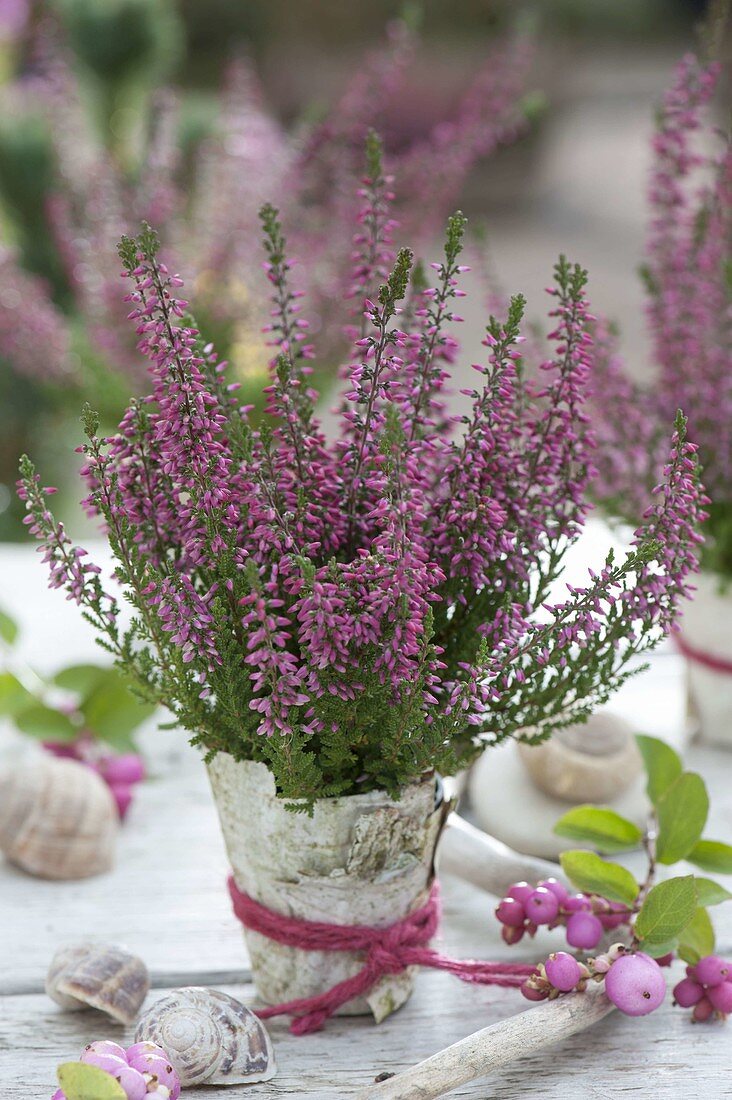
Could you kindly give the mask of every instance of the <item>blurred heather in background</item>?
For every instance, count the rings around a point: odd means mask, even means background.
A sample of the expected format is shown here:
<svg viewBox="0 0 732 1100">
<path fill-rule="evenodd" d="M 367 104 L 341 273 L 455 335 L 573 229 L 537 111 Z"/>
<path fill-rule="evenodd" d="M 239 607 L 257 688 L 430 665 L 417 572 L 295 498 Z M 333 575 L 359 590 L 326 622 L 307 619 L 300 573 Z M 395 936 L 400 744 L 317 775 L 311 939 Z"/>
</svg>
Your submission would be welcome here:
<svg viewBox="0 0 732 1100">
<path fill-rule="evenodd" d="M 528 293 L 530 315 L 538 312 L 543 275 L 563 250 L 590 268 L 592 305 L 621 322 L 624 357 L 639 378 L 650 359 L 636 269 L 641 261 L 653 110 L 704 6 L 678 0 L 549 0 L 535 4 L 493 0 L 429 1 L 417 7 L 388 1 L 192 0 L 0 0 L 0 433 L 0 538 L 17 538 L 22 530 L 12 486 L 20 452 L 31 449 L 63 488 L 76 480 L 59 458 L 78 435 L 78 409 L 89 399 L 112 425 L 130 393 L 142 386 L 117 279 L 116 240 L 146 217 L 158 226 L 169 259 L 184 272 L 201 329 L 233 363 L 246 397 L 261 389 L 267 364 L 257 208 L 265 198 L 281 203 L 293 255 L 305 255 L 318 274 L 307 288 L 315 324 L 348 325 L 351 309 L 329 292 L 343 277 L 333 265 L 344 253 L 364 161 L 364 140 L 371 125 L 381 132 L 397 198 L 398 243 L 410 243 L 427 262 L 448 212 L 461 205 L 474 226 L 474 266 L 487 277 L 481 303 L 504 291 Z M 335 376 L 341 349 L 334 345 L 319 371 Z M 479 333 L 487 311 L 476 304 L 466 321 Z"/>
</svg>

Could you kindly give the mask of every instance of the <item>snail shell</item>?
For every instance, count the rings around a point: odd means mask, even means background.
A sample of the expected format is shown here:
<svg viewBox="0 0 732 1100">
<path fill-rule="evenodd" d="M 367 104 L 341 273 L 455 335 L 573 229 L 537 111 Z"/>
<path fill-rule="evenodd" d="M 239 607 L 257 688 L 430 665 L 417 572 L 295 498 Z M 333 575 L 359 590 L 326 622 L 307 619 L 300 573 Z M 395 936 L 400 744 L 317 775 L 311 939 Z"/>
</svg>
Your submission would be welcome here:
<svg viewBox="0 0 732 1100">
<path fill-rule="evenodd" d="M 256 1015 L 238 1001 L 228 995 L 209 988 L 189 987 L 175 990 L 154 1003 L 141 1019 L 135 1034 L 135 1042 L 152 1041 L 165 1050 L 184 1087 L 200 1084 L 243 1084 L 272 1079 L 276 1071 L 273 1048 L 268 1033 Z"/>
<path fill-rule="evenodd" d="M 75 761 L 44 754 L 30 756 L 0 774 L 0 849 L 10 861 L 31 874 L 44 878 L 68 880 L 85 878 L 105 872 L 112 867 L 119 820 L 112 795 L 104 781 L 89 768 Z"/>
<path fill-rule="evenodd" d="M 53 958 L 47 975 L 45 988 L 48 995 L 65 1010 L 76 1011 L 90 1006 L 105 1013 L 122 1024 L 129 1025 L 133 1023 L 149 990 L 150 982 L 148 971 L 143 961 L 122 947 L 105 943 L 84 942 L 66 946 L 58 950 Z"/>
<path fill-rule="evenodd" d="M 519 752 L 523 763 L 537 787 L 548 794 L 570 802 L 604 802 L 614 799 L 625 790 L 641 771 L 642 761 L 631 727 L 624 719 L 610 711 L 600 711 L 590 716 L 585 724 L 572 726 L 554 733 L 552 738 L 536 746 L 519 743 Z"/>
</svg>

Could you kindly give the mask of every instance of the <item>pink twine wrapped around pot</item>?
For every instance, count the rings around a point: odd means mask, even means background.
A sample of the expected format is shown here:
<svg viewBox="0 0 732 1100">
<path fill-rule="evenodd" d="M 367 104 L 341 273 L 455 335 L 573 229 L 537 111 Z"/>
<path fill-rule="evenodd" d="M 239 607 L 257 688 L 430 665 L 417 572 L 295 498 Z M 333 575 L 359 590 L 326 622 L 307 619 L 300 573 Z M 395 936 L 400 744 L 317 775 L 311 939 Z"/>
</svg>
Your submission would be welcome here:
<svg viewBox="0 0 732 1100">
<path fill-rule="evenodd" d="M 427 947 L 438 930 L 440 916 L 439 891 L 437 883 L 433 883 L 427 903 L 403 919 L 383 928 L 358 925 L 347 926 L 304 920 L 279 914 L 267 908 L 237 888 L 231 876 L 227 882 L 235 914 L 245 927 L 285 945 L 307 951 L 344 951 L 365 953 L 363 966 L 354 976 L 339 983 L 324 993 L 255 1010 L 262 1019 L 283 1015 L 295 1016 L 289 1030 L 297 1036 L 320 1030 L 337 1009 L 348 1002 L 364 995 L 385 975 L 401 973 L 410 966 L 423 966 L 448 971 L 465 982 L 517 988 L 537 970 L 531 965 L 470 960 L 454 960 Z"/>
<path fill-rule="evenodd" d="M 707 653 L 692 646 L 684 640 L 683 636 L 675 633 L 674 640 L 677 648 L 681 654 L 689 661 L 710 670 L 721 674 L 732 675 L 732 661 Z"/>
</svg>

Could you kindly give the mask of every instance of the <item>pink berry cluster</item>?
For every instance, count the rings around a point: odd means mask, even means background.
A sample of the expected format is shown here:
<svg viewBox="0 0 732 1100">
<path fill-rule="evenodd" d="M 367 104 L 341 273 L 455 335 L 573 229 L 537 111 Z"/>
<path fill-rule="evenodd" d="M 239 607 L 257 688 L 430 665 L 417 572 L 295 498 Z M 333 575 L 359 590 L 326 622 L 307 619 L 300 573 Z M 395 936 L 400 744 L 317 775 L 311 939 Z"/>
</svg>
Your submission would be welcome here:
<svg viewBox="0 0 732 1100">
<path fill-rule="evenodd" d="M 181 1091 L 180 1081 L 164 1050 L 155 1044 L 147 1041 L 137 1043 L 125 1049 L 113 1041 L 101 1040 L 89 1044 L 81 1054 L 80 1061 L 98 1068 L 108 1073 L 120 1083 L 126 1094 L 128 1100 L 177 1100 Z M 50 1100 L 67 1100 L 62 1090 L 58 1089 Z"/>
<path fill-rule="evenodd" d="M 538 966 L 536 974 L 526 980 L 521 987 L 522 994 L 529 1000 L 536 1001 L 551 999 L 574 990 L 583 991 L 590 980 L 605 983 L 605 991 L 610 1001 L 624 1014 L 632 1016 L 646 1015 L 660 1006 L 665 996 L 666 984 L 659 961 L 642 952 L 631 952 L 621 943 L 615 943 L 607 952 L 588 960 L 585 965 L 566 952 L 551 953 L 545 963 Z"/>
<path fill-rule="evenodd" d="M 696 965 L 686 967 L 686 977 L 675 986 L 673 992 L 674 1004 L 684 1008 L 693 1008 L 692 1017 L 693 1022 L 704 1022 L 712 1018 L 724 1020 L 732 1011 L 732 962 L 715 955 L 703 957 Z"/>
<path fill-rule="evenodd" d="M 76 760 L 95 771 L 107 784 L 114 798 L 120 818 L 123 821 L 132 802 L 134 786 L 145 778 L 144 764 L 141 757 L 135 753 L 118 754 L 102 747 L 96 739 L 87 735 L 83 735 L 71 742 L 44 741 L 44 748 L 56 756 Z"/>
<path fill-rule="evenodd" d="M 571 894 L 557 879 L 548 878 L 533 886 L 526 882 L 515 883 L 509 889 L 507 896 L 501 899 L 495 911 L 497 918 L 502 924 L 502 938 L 510 945 L 518 943 L 526 933 L 533 936 L 541 924 L 553 928 L 564 925 L 568 944 L 577 949 L 590 950 L 597 946 L 605 932 L 627 923 L 632 914 L 628 907 L 599 896 L 580 893 Z"/>
</svg>

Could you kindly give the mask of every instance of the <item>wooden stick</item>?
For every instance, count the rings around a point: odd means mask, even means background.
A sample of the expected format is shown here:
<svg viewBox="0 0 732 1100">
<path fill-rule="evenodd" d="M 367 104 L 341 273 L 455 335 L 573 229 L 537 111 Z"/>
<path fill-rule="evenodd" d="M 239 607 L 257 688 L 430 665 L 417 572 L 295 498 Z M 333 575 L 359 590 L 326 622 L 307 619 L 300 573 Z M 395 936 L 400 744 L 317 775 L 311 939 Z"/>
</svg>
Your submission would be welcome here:
<svg viewBox="0 0 732 1100">
<path fill-rule="evenodd" d="M 446 1095 L 460 1086 L 483 1077 L 519 1058 L 560 1042 L 564 1039 L 593 1025 L 613 1011 L 614 1007 L 600 988 L 590 987 L 586 992 L 569 994 L 551 1002 L 545 1002 L 468 1036 L 400 1074 L 358 1092 L 356 1100 L 432 1100 Z"/>
<path fill-rule="evenodd" d="M 518 881 L 526 880 L 533 883 L 552 876 L 564 882 L 560 865 L 539 858 L 518 853 L 481 830 L 475 827 L 453 812 L 449 815 L 440 840 L 437 853 L 438 872 L 448 872 L 498 897 L 505 895 L 509 886 Z"/>
</svg>

